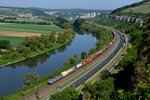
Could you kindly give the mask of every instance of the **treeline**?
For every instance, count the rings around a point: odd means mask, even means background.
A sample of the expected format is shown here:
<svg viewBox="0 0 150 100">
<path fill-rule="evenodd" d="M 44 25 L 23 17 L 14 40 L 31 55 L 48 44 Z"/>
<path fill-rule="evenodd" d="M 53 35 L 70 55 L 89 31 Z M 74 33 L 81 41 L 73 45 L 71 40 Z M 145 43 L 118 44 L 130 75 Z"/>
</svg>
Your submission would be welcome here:
<svg viewBox="0 0 150 100">
<path fill-rule="evenodd" d="M 90 84 L 90 83 L 85 84 L 84 88 L 82 89 L 83 93 L 82 100 L 112 100 L 111 98 L 112 94 L 114 91 L 115 86 L 114 85 L 114 78 L 110 77 L 109 78 L 101 80 L 96 81 L 94 84 Z"/>
<path fill-rule="evenodd" d="M 57 18 L 53 20 L 53 23 L 58 26 L 64 29 L 67 29 L 71 27 L 70 21 L 62 17 L 57 17 Z"/>
<path fill-rule="evenodd" d="M 68 87 L 70 88 L 66 89 L 62 92 L 55 94 L 50 97 L 50 100 L 78 100 L 79 91 L 75 90 L 75 87 Z"/>
<path fill-rule="evenodd" d="M 96 49 L 99 50 L 104 46 L 105 46 L 110 42 L 111 42 L 113 38 L 113 34 L 108 30 L 101 27 L 97 24 L 93 23 L 86 23 L 81 26 L 81 30 L 86 32 L 89 33 L 90 33 L 97 38 L 97 44 L 96 42 L 97 46 Z"/>
<path fill-rule="evenodd" d="M 12 20 L 8 19 L 10 20 L 6 19 L 0 19 L 0 22 L 7 23 L 11 23 L 24 24 L 32 24 L 45 25 L 51 25 L 51 23 L 47 21 L 48 22 L 44 21 L 35 22 L 33 21 L 22 21 L 16 20 Z"/>
<path fill-rule="evenodd" d="M 26 57 L 33 53 L 34 52 L 41 50 L 41 51 L 43 50 L 57 47 L 59 45 L 64 44 L 70 40 L 71 40 L 71 39 L 75 33 L 74 32 L 72 29 L 67 29 L 63 32 L 65 33 L 56 33 L 54 32 L 48 35 L 44 35 L 31 37 L 26 37 L 23 42 L 16 47 L 16 50 L 12 50 L 12 53 L 5 53 L 7 54 L 3 55 L 3 58 L 7 59 L 8 58 L 14 58 L 20 56 Z"/>
<path fill-rule="evenodd" d="M 101 47 L 109 43 L 113 38 L 113 37 L 112 33 L 108 30 L 103 28 L 99 25 L 95 23 L 91 23 L 94 21 L 88 22 L 84 19 L 76 19 L 73 24 L 75 30 L 80 33 L 89 33 L 93 35 L 93 36 L 97 38 L 98 42 L 97 40 L 97 45 L 96 49 L 99 50 L 101 49 Z"/>
</svg>

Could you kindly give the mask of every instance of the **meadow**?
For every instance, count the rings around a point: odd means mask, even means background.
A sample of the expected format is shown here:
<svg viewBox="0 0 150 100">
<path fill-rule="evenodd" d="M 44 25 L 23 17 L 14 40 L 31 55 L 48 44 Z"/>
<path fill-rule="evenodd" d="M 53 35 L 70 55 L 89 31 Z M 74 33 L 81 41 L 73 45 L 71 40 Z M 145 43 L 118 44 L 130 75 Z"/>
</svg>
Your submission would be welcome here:
<svg viewBox="0 0 150 100">
<path fill-rule="evenodd" d="M 121 12 L 132 12 L 130 11 L 137 13 L 150 13 L 150 2 L 146 2 L 148 3 L 145 3 L 141 5 L 136 7 L 132 7 L 124 10 Z"/>
<path fill-rule="evenodd" d="M 42 25 L 28 24 L 22 24 L 8 23 L 0 23 L 0 30 L 4 31 L 8 31 L 23 32 L 35 33 L 46 34 L 53 32 L 51 31 L 59 32 L 63 32 L 63 29 L 62 29 L 55 25 Z"/>
</svg>

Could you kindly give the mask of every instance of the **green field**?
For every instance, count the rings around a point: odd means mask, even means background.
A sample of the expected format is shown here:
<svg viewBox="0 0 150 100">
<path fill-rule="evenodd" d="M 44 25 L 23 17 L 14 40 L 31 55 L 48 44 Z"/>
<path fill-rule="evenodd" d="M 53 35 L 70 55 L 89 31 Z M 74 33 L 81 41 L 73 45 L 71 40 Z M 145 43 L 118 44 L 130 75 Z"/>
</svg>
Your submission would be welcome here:
<svg viewBox="0 0 150 100">
<path fill-rule="evenodd" d="M 129 8 L 122 11 L 123 12 L 131 12 L 131 11 L 135 13 L 150 13 L 150 2 L 147 2 L 139 6 Z"/>
<path fill-rule="evenodd" d="M 47 34 L 53 32 L 51 31 L 59 32 L 63 32 L 63 29 L 59 28 L 58 26 L 52 25 L 44 25 L 28 24 L 23 24 L 7 23 L 0 23 L 0 32 L 5 31 L 20 32 L 25 32 L 34 33 Z M 24 38 L 23 37 L 7 36 L 0 36 L 0 40 L 10 40 L 11 43 L 14 49 Z"/>
<path fill-rule="evenodd" d="M 9 40 L 10 41 L 13 48 L 15 48 L 20 42 L 21 44 L 21 41 L 25 38 L 21 37 L 17 37 L 5 36 L 0 36 L 0 40 Z"/>
<path fill-rule="evenodd" d="M 36 22 L 47 22 L 45 20 L 41 19 L 35 19 L 23 18 L 17 18 L 16 22 L 17 21 L 23 21 Z"/>
<path fill-rule="evenodd" d="M 21 24 L 7 23 L 0 23 L 0 30 L 5 31 L 9 31 L 24 32 L 36 33 L 47 34 L 53 32 L 51 31 L 59 32 L 63 32 L 63 29 L 59 28 L 58 26 L 52 25 L 42 25 L 28 24 Z"/>
</svg>

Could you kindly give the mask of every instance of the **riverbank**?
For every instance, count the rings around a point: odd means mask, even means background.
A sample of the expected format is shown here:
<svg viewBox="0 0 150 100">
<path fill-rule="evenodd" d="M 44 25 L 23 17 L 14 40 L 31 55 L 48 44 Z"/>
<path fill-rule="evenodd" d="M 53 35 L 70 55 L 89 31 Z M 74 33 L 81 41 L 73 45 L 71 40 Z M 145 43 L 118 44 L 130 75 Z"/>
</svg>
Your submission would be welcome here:
<svg viewBox="0 0 150 100">
<path fill-rule="evenodd" d="M 25 94 L 27 94 L 31 93 L 37 89 L 37 84 L 35 84 L 33 85 L 28 87 L 24 86 L 22 87 L 24 88 L 17 90 L 19 91 L 15 91 L 17 92 L 9 96 L 2 97 L 3 98 L 6 100 L 19 100 L 22 96 L 21 91 L 23 90 Z M 73 35 L 70 40 L 66 41 L 64 44 L 60 44 L 52 48 L 43 50 L 41 51 L 33 52 L 31 56 L 30 54 L 30 57 L 24 58 L 18 58 L 20 57 L 16 58 L 20 60 L 16 61 L 6 64 L 2 66 L 0 67 L 2 67 L 15 63 L 25 60 L 28 58 L 30 58 L 40 55 L 44 53 L 49 52 L 55 49 L 58 49 L 65 45 L 66 45 L 72 41 L 74 37 Z M 59 70 L 59 71 L 57 71 L 52 74 L 48 75 L 44 77 L 40 77 L 40 81 L 39 82 L 38 87 L 42 87 L 46 85 L 46 83 L 49 78 L 49 77 L 53 77 L 57 75 L 58 73 L 59 72 L 60 73 L 64 70 L 66 69 L 62 68 L 60 69 Z M 0 98 L 1 99 L 1 96 Z"/>
<path fill-rule="evenodd" d="M 75 35 L 76 34 L 73 34 L 69 36 L 72 36 L 70 38 L 66 39 L 65 43 L 53 43 L 51 48 L 45 48 L 42 50 L 30 51 L 30 54 L 28 56 L 24 57 L 25 56 L 20 56 L 16 55 L 16 57 L 5 58 L 3 59 L 4 58 L 0 59 L 0 67 L 2 67 L 12 64 L 26 60 L 26 59 L 34 57 L 42 54 L 53 50 L 61 47 L 72 41 Z M 11 51 L 10 53 L 10 54 L 14 54 L 12 53 L 11 52 L 17 52 L 15 51 Z"/>
<path fill-rule="evenodd" d="M 60 69 L 56 71 L 49 75 L 42 77 L 40 77 L 40 81 L 37 83 L 31 86 L 27 87 L 25 87 L 19 90 L 15 93 L 9 96 L 5 97 L 4 98 L 4 99 L 9 100 L 19 99 L 23 97 L 21 93 L 22 89 L 23 90 L 25 95 L 27 95 L 35 93 L 37 90 L 37 89 L 41 89 L 40 90 L 46 87 L 47 85 L 47 80 L 50 78 L 52 78 L 60 74 L 61 72 L 66 70 L 66 67 L 60 67 L 62 68 L 58 68 Z M 67 69 L 73 67 L 71 66 L 67 66 Z M 108 38 L 108 40 L 112 41 L 110 40 L 112 40 L 109 36 Z M 109 41 L 105 42 L 106 44 L 105 45 L 109 43 Z M 110 35 L 106 35 L 108 36 Z"/>
<path fill-rule="evenodd" d="M 45 87 L 46 85 L 47 87 L 47 81 L 49 78 L 53 78 L 55 76 L 59 75 L 61 72 L 66 70 L 66 68 L 64 67 L 63 67 L 58 70 L 49 75 L 42 77 L 40 77 L 40 81 L 39 82 L 28 87 L 26 87 L 26 86 L 19 90 L 15 93 L 9 96 L 3 98 L 7 99 L 5 100 L 9 100 L 20 99 L 22 96 L 21 91 L 23 90 L 25 95 L 32 93 L 35 93 L 33 92 L 37 91 L 38 88 L 40 88 L 40 89 Z M 110 33 L 107 33 L 106 38 L 107 36 L 107 41 L 103 42 L 104 43 L 103 46 L 102 45 L 101 43 L 101 47 L 104 47 L 105 45 L 109 43 L 109 41 L 113 40 L 112 39 L 112 35 L 109 34 L 112 32 L 108 32 Z M 67 68 L 71 68 L 73 66 L 68 66 Z M 97 49 L 98 51 L 98 48 Z"/>
</svg>

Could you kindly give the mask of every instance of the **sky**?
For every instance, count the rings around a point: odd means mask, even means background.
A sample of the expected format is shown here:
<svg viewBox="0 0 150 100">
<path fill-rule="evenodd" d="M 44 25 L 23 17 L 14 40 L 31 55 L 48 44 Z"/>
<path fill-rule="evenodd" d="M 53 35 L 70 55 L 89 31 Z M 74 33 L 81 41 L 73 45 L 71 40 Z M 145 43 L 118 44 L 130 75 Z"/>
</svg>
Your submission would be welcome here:
<svg viewBox="0 0 150 100">
<path fill-rule="evenodd" d="M 119 7 L 123 7 L 121 6 L 132 4 L 132 3 L 141 1 L 143 0 L 0 0 L 0 6 L 4 6 L 19 7 L 38 7 L 42 8 L 59 9 L 63 9 L 74 8 L 91 9 L 109 10 L 113 10 Z"/>
</svg>

